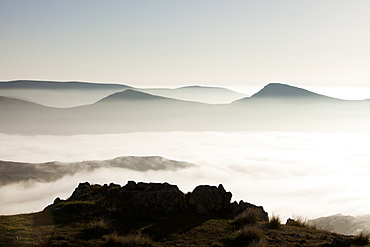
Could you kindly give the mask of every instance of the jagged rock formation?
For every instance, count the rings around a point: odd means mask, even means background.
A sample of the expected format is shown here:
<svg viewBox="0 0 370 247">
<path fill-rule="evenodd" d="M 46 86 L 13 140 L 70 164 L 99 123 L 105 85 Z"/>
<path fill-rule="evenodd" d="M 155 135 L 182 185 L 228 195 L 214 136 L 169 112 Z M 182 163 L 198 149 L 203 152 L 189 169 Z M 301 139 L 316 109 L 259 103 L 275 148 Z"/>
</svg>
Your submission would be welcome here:
<svg viewBox="0 0 370 247">
<path fill-rule="evenodd" d="M 177 186 L 166 183 L 146 183 L 129 181 L 124 187 L 116 184 L 104 185 L 91 185 L 87 182 L 79 184 L 68 200 L 55 199 L 54 203 L 44 209 L 53 212 L 57 212 L 64 209 L 66 205 L 83 205 L 88 208 L 91 213 L 103 210 L 112 211 L 112 208 L 119 211 L 131 208 L 147 212 L 167 213 L 182 212 L 186 212 L 200 214 L 204 215 L 212 213 L 223 212 L 234 216 L 250 208 L 256 208 L 260 210 L 260 218 L 263 220 L 268 220 L 268 214 L 264 211 L 263 207 L 258 207 L 252 204 L 241 201 L 239 203 L 235 202 L 231 203 L 232 193 L 225 190 L 221 183 L 217 188 L 216 186 L 202 185 L 198 186 L 191 192 L 184 194 Z"/>
</svg>

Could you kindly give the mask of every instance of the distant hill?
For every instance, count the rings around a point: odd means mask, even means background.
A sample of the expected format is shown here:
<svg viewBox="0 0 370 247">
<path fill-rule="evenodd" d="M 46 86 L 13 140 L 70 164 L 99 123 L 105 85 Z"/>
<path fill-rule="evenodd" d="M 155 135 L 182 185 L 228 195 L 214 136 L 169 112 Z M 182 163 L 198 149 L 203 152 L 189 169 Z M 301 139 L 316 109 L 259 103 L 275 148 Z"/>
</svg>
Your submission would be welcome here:
<svg viewBox="0 0 370 247">
<path fill-rule="evenodd" d="M 321 228 L 327 228 L 333 232 L 349 235 L 354 235 L 359 232 L 363 231 L 368 232 L 370 231 L 370 215 L 366 215 L 353 217 L 348 215 L 337 214 L 331 216 L 323 217 L 313 220 L 314 224 Z"/>
<path fill-rule="evenodd" d="M 259 91 L 250 97 L 245 97 L 237 102 L 244 101 L 250 99 L 270 99 L 277 100 L 275 99 L 286 100 L 335 100 L 339 101 L 339 99 L 332 98 L 327 96 L 315 93 L 302 88 L 280 83 L 270 83 L 264 87 Z"/>
<path fill-rule="evenodd" d="M 111 89 L 122 90 L 128 88 L 132 88 L 129 86 L 120 84 L 104 83 L 92 83 L 88 82 L 70 81 L 61 82 L 59 81 L 47 81 L 25 80 L 18 80 L 14 81 L 6 81 L 0 82 L 0 90 L 5 89 L 31 89 L 54 90 L 77 90 L 81 89 L 88 90 Z"/>
<path fill-rule="evenodd" d="M 246 95 L 224 88 L 218 87 L 191 86 L 182 87 L 173 89 L 160 88 L 154 89 L 136 89 L 136 90 L 160 96 L 182 100 L 199 102 L 213 104 L 227 104 L 242 98 L 246 96 Z"/>
<path fill-rule="evenodd" d="M 11 97 L 30 101 L 48 106 L 57 107 L 71 107 L 89 104 L 93 103 L 116 92 L 121 92 L 127 89 L 131 89 L 158 96 L 177 99 L 187 101 L 191 101 L 216 104 L 228 103 L 246 96 L 225 88 L 213 87 L 191 86 L 173 89 L 165 88 L 146 89 L 136 88 L 127 85 L 107 83 L 95 83 L 72 81 L 63 82 L 57 81 L 16 80 L 18 81 L 12 81 L 0 82 L 0 96 Z"/>
<path fill-rule="evenodd" d="M 370 100 L 353 101 L 336 99 L 321 95 L 299 88 L 282 84 L 269 84 L 256 94 L 228 104 L 209 104 L 175 99 L 150 94 L 130 89 L 113 93 L 98 100 L 92 104 L 62 109 L 44 106 L 18 99 L 1 97 L 0 102 L 0 132 L 20 134 L 54 134 L 58 135 L 120 133 L 138 131 L 291 131 L 348 131 L 352 132 L 365 131 L 370 131 L 370 117 L 368 113 L 370 106 Z"/>
<path fill-rule="evenodd" d="M 322 97 L 329 98 L 326 96 L 320 95 L 304 89 L 289 85 L 285 84 L 277 83 L 271 83 L 267 85 L 263 88 L 263 89 L 253 95 L 252 98 L 271 97 L 287 98 L 291 97 L 296 98 L 317 98 Z"/>
<path fill-rule="evenodd" d="M 11 97 L 26 100 L 48 106 L 57 107 L 72 107 L 80 105 L 84 105 L 93 103 L 102 98 L 116 92 L 131 88 L 130 86 L 118 84 L 93 83 L 69 81 L 71 82 L 47 81 L 18 80 L 18 81 L 0 82 L 0 96 Z"/>
<path fill-rule="evenodd" d="M 139 101 L 144 100 L 142 101 L 153 100 L 169 100 L 174 101 L 174 99 L 170 99 L 163 97 L 150 94 L 135 90 L 129 89 L 126 90 L 121 92 L 119 92 L 115 93 L 104 98 L 98 101 L 97 103 L 116 102 L 129 100 L 130 101 Z"/>
<path fill-rule="evenodd" d="M 0 161 L 0 186 L 13 183 L 32 181 L 39 182 L 48 182 L 56 180 L 68 175 L 72 175 L 78 172 L 91 171 L 100 168 L 124 168 L 138 171 L 161 170 L 173 170 L 184 169 L 195 165 L 186 162 L 171 160 L 158 156 L 137 157 L 133 156 L 123 156 L 108 160 L 97 160 L 89 161 L 64 163 L 55 161 L 54 162 L 40 163 L 26 163 L 18 162 Z"/>
</svg>

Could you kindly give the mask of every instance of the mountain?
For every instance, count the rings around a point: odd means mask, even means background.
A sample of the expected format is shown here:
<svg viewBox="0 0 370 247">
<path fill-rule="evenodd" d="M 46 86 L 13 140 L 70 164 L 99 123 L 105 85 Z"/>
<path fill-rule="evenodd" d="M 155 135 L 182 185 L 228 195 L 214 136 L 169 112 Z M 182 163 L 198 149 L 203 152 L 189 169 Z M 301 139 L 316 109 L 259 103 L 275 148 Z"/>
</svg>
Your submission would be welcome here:
<svg viewBox="0 0 370 247">
<path fill-rule="evenodd" d="M 111 95 L 93 104 L 69 108 L 59 108 L 47 107 L 33 103 L 17 99 L 10 99 L 2 96 L 3 101 L 10 102 L 9 104 L 0 104 L 0 132 L 7 133 L 38 134 L 53 134 L 60 135 L 79 134 L 83 133 L 88 134 L 119 133 L 135 131 L 156 131 L 197 130 L 204 127 L 203 116 L 209 117 L 216 107 L 214 106 L 202 103 L 178 100 L 151 95 L 133 90 L 131 90 Z M 20 106 L 24 104 L 24 109 Z"/>
<path fill-rule="evenodd" d="M 98 101 L 97 103 L 117 102 L 124 101 L 140 101 L 159 100 L 166 100 L 175 101 L 175 99 L 171 99 L 146 93 L 135 90 L 129 89 L 126 90 L 121 92 L 119 92 L 115 93 L 104 98 Z"/>
<path fill-rule="evenodd" d="M 270 84 L 251 97 L 241 99 L 229 104 L 210 104 L 181 100 L 153 95 L 131 89 L 113 93 L 91 104 L 68 108 L 57 108 L 44 106 L 22 100 L 2 97 L 0 101 L 0 132 L 20 134 L 55 134 L 59 135 L 121 133 L 139 131 L 330 131 L 348 131 L 352 132 L 369 131 L 370 117 L 368 113 L 370 106 L 370 100 L 354 101 L 334 99 L 292 86 L 281 84 Z"/>
<path fill-rule="evenodd" d="M 337 214 L 331 216 L 323 217 L 313 220 L 313 223 L 317 226 L 321 228 L 329 228 L 330 231 L 342 234 L 350 235 L 354 235 L 359 232 L 363 231 L 370 232 L 370 215 L 365 215 L 353 217 L 348 215 Z"/>
<path fill-rule="evenodd" d="M 227 104 L 232 102 L 238 99 L 245 97 L 246 95 L 224 88 L 218 87 L 191 86 L 182 87 L 173 89 L 160 88 L 152 89 L 134 89 L 136 90 L 159 96 L 171 98 L 188 101 L 192 101 L 213 104 Z"/>
<path fill-rule="evenodd" d="M 335 100 L 339 101 L 339 99 L 332 98 L 327 96 L 315 93 L 302 88 L 280 83 L 270 83 L 264 87 L 259 91 L 250 97 L 246 97 L 238 101 L 242 101 L 250 99 L 261 99 L 263 100 L 270 99 L 291 100 L 301 100 L 299 101 L 306 100 Z"/>
<path fill-rule="evenodd" d="M 158 156 L 137 157 L 131 156 L 122 156 L 109 160 L 100 160 L 64 163 L 55 161 L 54 162 L 40 163 L 26 163 L 18 162 L 0 161 L 0 186 L 13 183 L 32 181 L 37 182 L 50 182 L 61 178 L 67 175 L 71 175 L 82 172 L 92 171 L 99 168 L 122 168 L 139 171 L 160 170 L 172 170 L 184 169 L 195 165 L 186 162 L 171 160 Z"/>
<path fill-rule="evenodd" d="M 19 80 L 15 81 L 0 82 L 0 96 L 11 97 L 30 101 L 48 106 L 57 107 L 72 107 L 82 105 L 91 104 L 116 92 L 121 92 L 127 89 L 131 89 L 158 96 L 177 99 L 187 101 L 191 101 L 216 104 L 228 103 L 246 96 L 225 88 L 215 87 L 211 87 L 191 86 L 173 89 L 164 88 L 146 89 L 136 88 L 122 84 L 94 83 L 71 81 L 64 82 L 54 81 Z"/>
<path fill-rule="evenodd" d="M 72 107 L 80 105 L 84 105 L 93 103 L 100 99 L 113 93 L 127 89 L 132 87 L 126 85 L 116 84 L 95 83 L 79 82 L 69 81 L 71 82 L 45 81 L 40 81 L 21 80 L 17 81 L 0 82 L 0 96 L 11 97 L 25 100 L 38 103 L 44 105 L 54 107 Z"/>
<path fill-rule="evenodd" d="M 25 80 L 15 80 L 17 81 L 12 81 L 0 82 L 0 90 L 9 89 L 32 89 L 37 90 L 35 89 L 50 90 L 79 90 L 81 89 L 86 90 L 90 90 L 109 89 L 122 90 L 126 88 L 132 88 L 129 86 L 120 84 L 98 83 L 83 82 L 75 81 L 68 81 L 64 82 L 56 81 L 47 81 Z"/>
</svg>

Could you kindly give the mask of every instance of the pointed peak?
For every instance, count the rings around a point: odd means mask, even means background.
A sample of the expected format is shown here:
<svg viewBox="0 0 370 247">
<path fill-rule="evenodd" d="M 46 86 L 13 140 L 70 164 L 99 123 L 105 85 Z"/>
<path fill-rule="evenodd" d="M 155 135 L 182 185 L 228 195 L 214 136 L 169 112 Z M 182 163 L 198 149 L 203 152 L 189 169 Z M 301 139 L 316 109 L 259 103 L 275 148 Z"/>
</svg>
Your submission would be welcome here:
<svg viewBox="0 0 370 247">
<path fill-rule="evenodd" d="M 270 83 L 267 85 L 262 89 L 251 97 L 252 98 L 316 98 L 323 97 L 327 98 L 329 97 L 325 96 L 309 91 L 305 89 L 281 83 Z"/>
</svg>

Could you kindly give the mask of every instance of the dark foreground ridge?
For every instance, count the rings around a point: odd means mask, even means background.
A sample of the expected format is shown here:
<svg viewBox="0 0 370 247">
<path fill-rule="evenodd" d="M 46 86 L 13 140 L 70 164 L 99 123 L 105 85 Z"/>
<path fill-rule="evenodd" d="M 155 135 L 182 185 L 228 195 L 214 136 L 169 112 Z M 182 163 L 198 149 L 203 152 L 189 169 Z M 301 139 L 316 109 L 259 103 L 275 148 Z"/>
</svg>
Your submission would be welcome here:
<svg viewBox="0 0 370 247">
<path fill-rule="evenodd" d="M 108 209 L 113 207 L 118 211 L 133 210 L 148 213 L 164 214 L 171 213 L 192 213 L 202 215 L 207 215 L 213 213 L 234 216 L 249 208 L 254 208 L 260 211 L 260 217 L 264 220 L 268 220 L 268 214 L 260 207 L 242 201 L 230 203 L 232 195 L 232 193 L 225 190 L 222 184 L 218 186 L 201 185 L 196 187 L 193 191 L 186 194 L 179 190 L 177 186 L 166 183 L 137 183 L 133 181 L 129 181 L 125 186 L 121 187 L 120 185 L 112 183 L 109 185 L 90 185 L 88 182 L 80 183 L 68 200 L 61 200 L 57 198 L 52 205 L 48 206 L 45 210 L 58 214 L 65 209 L 66 204 L 74 204 L 77 202 L 94 202 L 95 206 L 91 208 L 90 213 L 94 213 L 95 210 L 108 210 L 107 212 L 98 212 L 103 214 L 111 212 Z"/>
<path fill-rule="evenodd" d="M 316 229 L 303 220 L 289 220 L 286 225 L 282 225 L 278 217 L 269 217 L 262 207 L 245 202 L 231 202 L 232 194 L 224 189 L 223 185 L 216 186 L 204 185 L 197 186 L 193 191 L 185 194 L 177 186 L 166 183 L 138 183 L 130 181 L 124 186 L 112 183 L 108 185 L 92 185 L 87 182 L 80 183 L 68 200 L 55 199 L 54 203 L 46 207 L 42 212 L 30 214 L 7 216 L 0 216 L 0 246 L 150 246 L 324 246 L 363 246 L 368 244 L 368 236 L 358 237 L 340 235 Z"/>
</svg>

